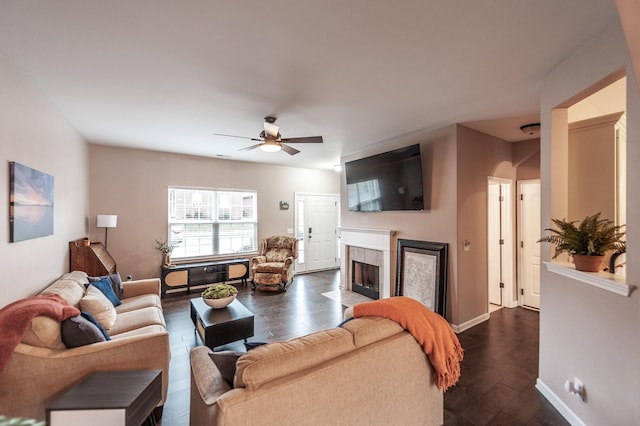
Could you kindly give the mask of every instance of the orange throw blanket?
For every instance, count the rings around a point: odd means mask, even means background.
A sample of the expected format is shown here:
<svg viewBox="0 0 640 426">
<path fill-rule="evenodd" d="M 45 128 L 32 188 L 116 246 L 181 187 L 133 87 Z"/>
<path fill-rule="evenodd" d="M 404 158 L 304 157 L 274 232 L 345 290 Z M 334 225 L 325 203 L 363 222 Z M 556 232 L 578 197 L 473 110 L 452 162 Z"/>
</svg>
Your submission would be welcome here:
<svg viewBox="0 0 640 426">
<path fill-rule="evenodd" d="M 61 322 L 66 319 L 80 314 L 79 310 L 73 306 L 68 304 L 63 298 L 57 295 L 46 295 L 25 298 L 12 303 L 0 309 L 0 373 L 2 372 L 17 345 L 21 342 L 29 327 L 31 320 L 37 316 L 42 315 L 47 316 Z"/>
<path fill-rule="evenodd" d="M 391 319 L 399 324 L 412 335 L 422 346 L 435 370 L 435 385 L 440 389 L 446 390 L 457 382 L 460 376 L 460 363 L 463 358 L 463 350 L 456 335 L 443 317 L 431 311 L 418 301 L 412 298 L 400 296 L 354 305 L 353 310 L 354 317 L 371 316 L 377 316 Z"/>
</svg>

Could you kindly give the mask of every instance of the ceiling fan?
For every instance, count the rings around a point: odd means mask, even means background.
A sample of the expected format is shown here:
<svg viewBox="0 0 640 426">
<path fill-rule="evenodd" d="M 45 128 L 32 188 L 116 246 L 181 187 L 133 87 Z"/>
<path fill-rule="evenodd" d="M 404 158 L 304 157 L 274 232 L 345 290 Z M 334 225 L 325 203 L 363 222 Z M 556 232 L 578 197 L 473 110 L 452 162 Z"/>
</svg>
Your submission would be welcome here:
<svg viewBox="0 0 640 426">
<path fill-rule="evenodd" d="M 279 126 L 275 125 L 276 117 L 267 115 L 264 119 L 264 130 L 259 134 L 259 138 L 254 138 L 241 136 L 222 134 L 214 134 L 220 136 L 241 138 L 259 142 L 256 144 L 239 150 L 244 151 L 251 150 L 257 148 L 265 152 L 276 152 L 281 150 L 291 155 L 299 153 L 300 151 L 288 145 L 291 143 L 323 143 L 322 136 L 303 137 L 293 138 L 283 138 L 279 132 Z"/>
</svg>

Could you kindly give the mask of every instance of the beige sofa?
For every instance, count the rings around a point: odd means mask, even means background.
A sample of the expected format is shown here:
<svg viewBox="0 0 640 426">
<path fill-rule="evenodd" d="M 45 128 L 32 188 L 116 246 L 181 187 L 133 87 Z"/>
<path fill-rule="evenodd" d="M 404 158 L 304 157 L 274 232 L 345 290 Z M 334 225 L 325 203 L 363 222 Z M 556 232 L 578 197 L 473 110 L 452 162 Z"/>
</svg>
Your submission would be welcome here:
<svg viewBox="0 0 640 426">
<path fill-rule="evenodd" d="M 125 281 L 123 285 L 122 304 L 115 308 L 117 313 L 115 323 L 108 332 L 111 340 L 68 349 L 61 340 L 61 324 L 42 315 L 34 318 L 26 335 L 16 348 L 0 376 L 0 414 L 8 416 L 25 417 L 44 420 L 46 406 L 75 384 L 94 371 L 147 369 L 152 370 L 162 370 L 163 376 L 161 409 L 167 394 L 170 353 L 169 340 L 160 300 L 160 279 L 135 280 Z M 44 290 L 40 294 L 58 294 L 70 304 L 79 307 L 85 292 L 85 284 L 89 282 L 86 273 L 76 271 L 64 275 Z"/>
<path fill-rule="evenodd" d="M 435 385 L 433 377 L 434 371 L 421 347 L 412 336 L 394 321 L 378 317 L 363 317 L 348 321 L 341 326 L 284 342 L 271 343 L 249 351 L 238 359 L 232 388 L 223 378 L 210 357 L 211 351 L 205 347 L 196 347 L 190 352 L 191 370 L 191 426 L 212 425 L 330 425 L 443 425 L 443 393 Z"/>
</svg>

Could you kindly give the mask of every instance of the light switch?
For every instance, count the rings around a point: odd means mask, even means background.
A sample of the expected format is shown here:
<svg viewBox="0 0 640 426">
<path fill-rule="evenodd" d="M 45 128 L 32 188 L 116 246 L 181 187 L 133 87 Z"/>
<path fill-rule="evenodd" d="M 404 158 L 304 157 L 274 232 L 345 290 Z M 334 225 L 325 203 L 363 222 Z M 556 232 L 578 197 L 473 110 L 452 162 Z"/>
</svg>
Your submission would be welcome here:
<svg viewBox="0 0 640 426">
<path fill-rule="evenodd" d="M 293 235 L 292 234 L 294 233 L 293 228 L 287 228 L 287 234 Z"/>
</svg>

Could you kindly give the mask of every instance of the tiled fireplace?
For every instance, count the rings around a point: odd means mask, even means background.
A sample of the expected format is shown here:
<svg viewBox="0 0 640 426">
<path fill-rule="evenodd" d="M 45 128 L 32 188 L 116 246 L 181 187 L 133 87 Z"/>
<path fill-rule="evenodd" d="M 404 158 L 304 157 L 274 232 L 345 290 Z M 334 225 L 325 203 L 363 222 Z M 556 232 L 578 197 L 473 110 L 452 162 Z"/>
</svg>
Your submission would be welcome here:
<svg viewBox="0 0 640 426">
<path fill-rule="evenodd" d="M 372 275 L 378 275 L 374 278 L 378 281 L 375 291 L 379 294 L 379 298 L 387 298 L 392 295 L 391 260 L 393 239 L 395 232 L 390 230 L 340 227 L 340 246 L 342 263 L 340 272 L 342 286 L 344 290 L 354 291 L 352 283 L 362 281 L 362 271 L 367 271 L 366 283 L 361 283 L 371 291 L 374 286 Z M 369 293 L 365 295 L 374 298 Z M 357 275 L 354 278 L 354 270 Z"/>
</svg>

